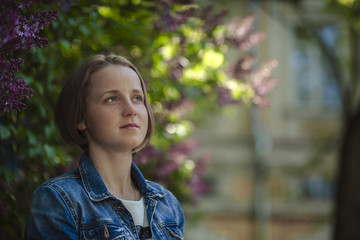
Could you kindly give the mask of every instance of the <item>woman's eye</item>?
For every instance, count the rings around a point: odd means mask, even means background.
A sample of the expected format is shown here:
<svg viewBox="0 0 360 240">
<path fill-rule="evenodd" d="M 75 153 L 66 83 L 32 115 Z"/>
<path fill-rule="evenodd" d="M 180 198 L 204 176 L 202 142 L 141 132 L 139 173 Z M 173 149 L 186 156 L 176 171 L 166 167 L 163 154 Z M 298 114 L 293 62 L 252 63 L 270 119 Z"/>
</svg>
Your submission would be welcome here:
<svg viewBox="0 0 360 240">
<path fill-rule="evenodd" d="M 117 101 L 117 98 L 115 97 L 110 97 L 108 98 L 107 99 L 106 97 L 105 102 L 110 103 Z"/>
<path fill-rule="evenodd" d="M 141 96 L 136 96 L 134 97 L 135 101 L 140 102 L 144 101 L 143 100 L 143 97 Z"/>
</svg>

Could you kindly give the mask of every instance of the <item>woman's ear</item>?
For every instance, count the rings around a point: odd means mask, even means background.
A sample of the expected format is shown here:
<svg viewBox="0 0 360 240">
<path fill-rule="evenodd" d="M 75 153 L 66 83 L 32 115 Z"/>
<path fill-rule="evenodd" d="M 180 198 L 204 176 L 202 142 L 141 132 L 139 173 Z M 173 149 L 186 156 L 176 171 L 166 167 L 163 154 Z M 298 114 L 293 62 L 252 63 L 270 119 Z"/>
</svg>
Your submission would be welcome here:
<svg viewBox="0 0 360 240">
<path fill-rule="evenodd" d="M 83 131 L 87 129 L 87 127 L 85 121 L 81 121 L 81 122 L 77 124 L 77 129 L 81 131 Z"/>
</svg>

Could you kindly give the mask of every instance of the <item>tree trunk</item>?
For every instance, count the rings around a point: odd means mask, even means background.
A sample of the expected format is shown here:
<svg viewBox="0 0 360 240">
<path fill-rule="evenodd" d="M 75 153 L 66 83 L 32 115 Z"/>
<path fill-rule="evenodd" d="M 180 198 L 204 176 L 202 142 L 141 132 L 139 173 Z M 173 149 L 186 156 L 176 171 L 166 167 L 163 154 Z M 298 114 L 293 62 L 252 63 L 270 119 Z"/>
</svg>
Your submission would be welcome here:
<svg viewBox="0 0 360 240">
<path fill-rule="evenodd" d="M 351 116 L 344 125 L 344 129 L 340 148 L 339 163 L 339 174 L 337 184 L 336 202 L 335 211 L 335 217 L 334 240 L 356 240 L 360 239 L 360 111 L 355 112 L 357 113 Z"/>
</svg>

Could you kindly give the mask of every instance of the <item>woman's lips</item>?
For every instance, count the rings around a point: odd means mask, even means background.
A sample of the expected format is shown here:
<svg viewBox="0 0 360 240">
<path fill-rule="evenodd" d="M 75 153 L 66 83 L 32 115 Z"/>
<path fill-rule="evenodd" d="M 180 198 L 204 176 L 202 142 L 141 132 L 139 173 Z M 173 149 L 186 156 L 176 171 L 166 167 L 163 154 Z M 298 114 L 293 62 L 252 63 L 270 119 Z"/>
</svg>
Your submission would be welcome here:
<svg viewBox="0 0 360 240">
<path fill-rule="evenodd" d="M 130 123 L 131 124 L 127 124 L 120 127 L 123 128 L 131 128 L 129 129 L 134 128 L 138 128 L 140 127 L 136 124 Z"/>
</svg>

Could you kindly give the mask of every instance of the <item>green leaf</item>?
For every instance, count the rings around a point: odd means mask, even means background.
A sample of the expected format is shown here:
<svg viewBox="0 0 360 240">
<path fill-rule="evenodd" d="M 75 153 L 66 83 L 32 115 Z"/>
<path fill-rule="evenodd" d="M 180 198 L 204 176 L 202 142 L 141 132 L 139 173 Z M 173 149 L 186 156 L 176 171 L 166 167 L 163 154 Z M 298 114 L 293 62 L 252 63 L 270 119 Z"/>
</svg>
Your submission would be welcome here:
<svg viewBox="0 0 360 240">
<path fill-rule="evenodd" d="M 51 167 L 51 165 L 55 165 L 56 163 L 56 158 L 57 156 L 56 149 L 55 147 L 48 144 L 44 144 L 44 149 L 46 156 L 47 161 L 48 159 L 48 163 Z"/>
<path fill-rule="evenodd" d="M 3 125 L 0 125 L 0 139 L 3 140 L 8 139 L 10 137 L 11 133 L 9 129 Z"/>
</svg>

